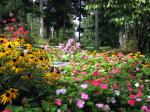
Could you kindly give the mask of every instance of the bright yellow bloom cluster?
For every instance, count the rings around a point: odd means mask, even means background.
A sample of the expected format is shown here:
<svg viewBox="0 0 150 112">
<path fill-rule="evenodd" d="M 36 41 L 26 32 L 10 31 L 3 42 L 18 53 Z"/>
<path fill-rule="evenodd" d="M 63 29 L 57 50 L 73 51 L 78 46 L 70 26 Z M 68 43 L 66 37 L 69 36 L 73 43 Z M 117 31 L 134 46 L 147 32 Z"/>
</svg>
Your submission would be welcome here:
<svg viewBox="0 0 150 112">
<path fill-rule="evenodd" d="M 28 44 L 24 44 L 24 41 L 22 39 L 10 40 L 4 38 L 0 38 L 0 61 L 1 59 L 0 66 L 0 73 L 6 72 L 11 73 L 15 73 L 30 72 L 36 72 L 37 68 L 39 72 L 40 71 L 43 71 L 47 69 L 48 69 L 49 63 L 49 61 L 47 57 L 48 52 L 45 51 L 40 49 L 33 50 L 32 47 L 32 45 Z"/>
<path fill-rule="evenodd" d="M 45 77 L 42 77 L 46 75 L 46 78 L 51 79 L 58 79 L 55 77 L 58 77 L 57 74 L 49 74 L 50 62 L 50 61 L 48 58 L 49 53 L 46 50 L 37 48 L 33 48 L 32 45 L 28 44 L 25 43 L 23 39 L 18 39 L 18 38 L 14 40 L 10 39 L 2 38 L 0 36 L 0 73 L 1 77 L 7 77 L 8 81 L 6 82 L 2 82 L 4 81 L 0 80 L 0 83 L 3 83 L 4 85 L 8 84 L 11 85 L 11 81 L 9 84 L 9 76 L 12 81 L 12 75 L 15 75 L 14 80 L 16 76 L 17 77 L 20 77 L 20 79 L 25 81 L 28 80 L 33 80 L 33 81 L 37 78 L 44 78 L 45 80 Z M 11 98 L 7 97 L 8 93 L 7 91 L 7 94 L 3 94 L 3 96 L 2 97 L 6 100 L 2 100 L 2 102 L 10 102 L 11 100 Z"/>
<path fill-rule="evenodd" d="M 43 77 L 47 83 L 47 84 L 51 85 L 54 80 L 55 82 L 55 80 L 60 78 L 61 76 L 61 74 L 60 73 L 52 72 L 47 71 L 49 72 L 45 73 Z"/>
<path fill-rule="evenodd" d="M 6 90 L 4 94 L 0 95 L 0 103 L 4 105 L 8 103 L 12 103 L 12 101 L 14 98 L 15 100 L 18 95 L 18 91 L 19 92 L 17 89 L 13 88 L 8 88 L 10 89 Z"/>
<path fill-rule="evenodd" d="M 133 57 L 135 59 L 146 57 L 142 54 L 140 53 L 142 52 L 137 52 L 135 53 L 130 53 L 129 55 Z"/>
</svg>

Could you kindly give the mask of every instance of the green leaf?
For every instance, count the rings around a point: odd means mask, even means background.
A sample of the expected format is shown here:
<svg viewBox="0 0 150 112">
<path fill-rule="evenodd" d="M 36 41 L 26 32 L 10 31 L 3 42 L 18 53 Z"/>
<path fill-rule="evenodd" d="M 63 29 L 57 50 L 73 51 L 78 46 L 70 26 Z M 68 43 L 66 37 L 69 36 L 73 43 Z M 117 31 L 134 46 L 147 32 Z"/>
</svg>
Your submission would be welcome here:
<svg viewBox="0 0 150 112">
<path fill-rule="evenodd" d="M 61 110 L 65 111 L 66 109 L 67 111 L 67 104 L 63 104 L 61 108 Z"/>
<path fill-rule="evenodd" d="M 42 104 L 42 109 L 47 112 L 50 111 L 50 104 L 47 102 L 45 100 Z"/>
</svg>

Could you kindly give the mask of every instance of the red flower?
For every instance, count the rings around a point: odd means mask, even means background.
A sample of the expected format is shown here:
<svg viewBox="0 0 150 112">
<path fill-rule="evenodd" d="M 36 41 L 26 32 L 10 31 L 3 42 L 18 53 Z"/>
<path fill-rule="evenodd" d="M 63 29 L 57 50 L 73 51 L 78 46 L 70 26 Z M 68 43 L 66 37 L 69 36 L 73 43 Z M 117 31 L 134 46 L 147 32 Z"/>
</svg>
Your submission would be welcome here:
<svg viewBox="0 0 150 112">
<path fill-rule="evenodd" d="M 1 112 L 13 112 L 11 110 L 7 109 L 6 109 Z"/>
<path fill-rule="evenodd" d="M 14 36 L 20 35 L 19 34 L 19 32 L 17 30 L 15 33 L 14 31 Z"/>
<path fill-rule="evenodd" d="M 92 80 L 92 85 L 97 86 L 99 86 L 100 82 L 95 80 L 93 82 Z"/>
<path fill-rule="evenodd" d="M 98 76 L 99 74 L 98 70 L 97 72 L 96 70 L 94 73 L 93 71 L 93 76 Z"/>
<path fill-rule="evenodd" d="M 130 106 L 134 106 L 136 102 L 134 101 L 136 100 L 130 100 L 132 99 L 128 100 L 128 103 Z"/>
<path fill-rule="evenodd" d="M 117 83 L 114 83 L 113 86 L 114 90 L 117 90 L 118 88 L 118 87 Z"/>
<path fill-rule="evenodd" d="M 128 91 L 132 92 L 134 90 L 130 87 L 128 87 Z"/>
<path fill-rule="evenodd" d="M 13 28 L 15 27 L 11 26 L 10 25 L 9 30 L 13 31 L 15 29 Z"/>
<path fill-rule="evenodd" d="M 113 69 L 112 72 L 113 74 L 117 74 L 121 72 L 120 71 L 119 69 Z"/>
<path fill-rule="evenodd" d="M 136 97 L 135 95 L 131 94 L 130 93 L 130 98 L 133 99 L 137 98 Z"/>
<path fill-rule="evenodd" d="M 140 97 L 144 94 L 139 90 L 137 94 L 136 93 L 136 97 Z"/>
<path fill-rule="evenodd" d="M 25 31 L 24 27 L 20 27 L 19 30 L 20 32 L 24 32 Z"/>
<path fill-rule="evenodd" d="M 16 22 L 16 19 L 15 18 L 11 18 L 10 21 L 12 22 Z"/>
<path fill-rule="evenodd" d="M 23 31 L 22 34 L 26 34 L 25 35 L 29 33 L 28 31 Z"/>
</svg>

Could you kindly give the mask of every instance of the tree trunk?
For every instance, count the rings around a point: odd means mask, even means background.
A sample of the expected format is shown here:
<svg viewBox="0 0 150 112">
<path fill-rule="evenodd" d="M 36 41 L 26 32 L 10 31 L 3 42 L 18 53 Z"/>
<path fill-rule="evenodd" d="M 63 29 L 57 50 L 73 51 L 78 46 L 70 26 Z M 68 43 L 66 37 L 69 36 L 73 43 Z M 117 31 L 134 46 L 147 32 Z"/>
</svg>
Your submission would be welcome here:
<svg viewBox="0 0 150 112">
<path fill-rule="evenodd" d="M 98 8 L 95 12 L 95 49 L 98 50 L 99 50 L 100 43 L 99 40 L 100 42 L 99 37 L 99 16 L 98 18 L 99 15 Z"/>
<path fill-rule="evenodd" d="M 119 34 L 119 40 L 120 48 L 122 49 L 126 49 L 127 38 L 127 34 L 122 31 L 120 31 Z"/>
<path fill-rule="evenodd" d="M 132 32 L 122 31 L 119 32 L 119 41 L 120 47 L 121 49 L 130 51 L 131 50 L 137 50 L 138 48 L 138 40 L 139 42 L 137 35 L 138 37 L 136 30 Z"/>
<path fill-rule="evenodd" d="M 44 14 L 43 9 L 43 0 L 40 0 L 40 14 L 41 12 L 40 17 L 40 35 L 43 39 L 44 37 L 44 19 L 43 12 Z"/>
</svg>

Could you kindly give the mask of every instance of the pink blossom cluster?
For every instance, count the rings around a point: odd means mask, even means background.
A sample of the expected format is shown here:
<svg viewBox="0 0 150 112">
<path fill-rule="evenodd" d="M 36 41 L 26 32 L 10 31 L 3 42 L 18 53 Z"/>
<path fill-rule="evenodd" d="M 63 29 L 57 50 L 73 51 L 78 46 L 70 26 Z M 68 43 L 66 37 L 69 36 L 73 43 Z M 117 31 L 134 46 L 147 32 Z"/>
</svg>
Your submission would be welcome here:
<svg viewBox="0 0 150 112">
<path fill-rule="evenodd" d="M 75 39 L 69 39 L 67 43 L 66 44 L 66 45 L 61 43 L 59 46 L 60 49 L 65 53 L 69 53 L 73 54 L 77 51 L 78 47 L 79 49 L 81 45 L 78 41 L 77 43 Z"/>
</svg>

